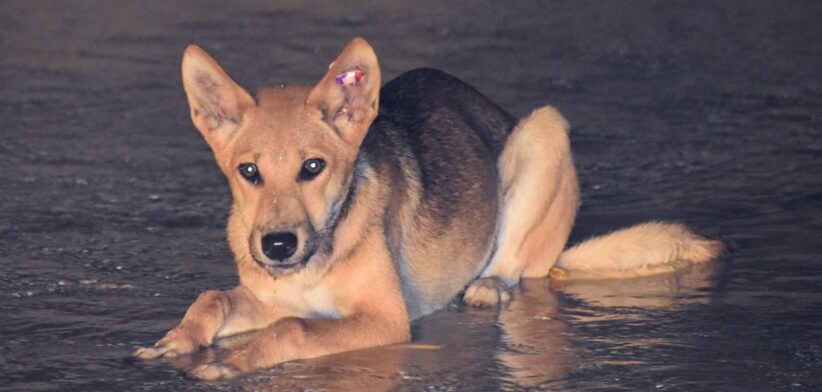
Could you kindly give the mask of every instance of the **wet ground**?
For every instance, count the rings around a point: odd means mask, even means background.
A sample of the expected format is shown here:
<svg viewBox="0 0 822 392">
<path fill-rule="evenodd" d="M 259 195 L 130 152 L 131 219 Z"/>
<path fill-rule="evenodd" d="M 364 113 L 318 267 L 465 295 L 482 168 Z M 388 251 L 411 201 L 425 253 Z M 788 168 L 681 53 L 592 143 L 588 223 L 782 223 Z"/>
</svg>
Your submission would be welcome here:
<svg viewBox="0 0 822 392">
<path fill-rule="evenodd" d="M 0 7 L 0 390 L 80 390 L 473 390 L 819 390 L 822 386 L 822 51 L 822 2 L 731 1 L 607 2 L 596 1 L 462 2 L 367 2 L 346 7 L 335 2 L 72 2 L 4 1 Z M 232 287 L 237 280 L 222 232 L 230 196 L 205 144 L 190 123 L 179 77 L 179 59 L 186 44 L 196 42 L 212 53 L 241 84 L 252 87 L 281 82 L 313 82 L 346 41 L 357 34 L 369 38 L 380 56 L 386 80 L 416 66 L 435 66 L 470 82 L 517 116 L 548 102 L 565 112 L 573 127 L 572 138 L 584 199 L 572 241 L 651 218 L 682 221 L 727 243 L 729 251 L 713 268 L 639 280 L 556 286 L 544 279 L 526 282 L 513 304 L 502 312 L 469 310 L 457 304 L 414 325 L 416 348 L 383 348 L 287 364 L 239 380 L 207 384 L 188 379 L 168 363 L 134 363 L 125 359 L 136 346 L 153 342 L 175 324 L 200 290 Z"/>
</svg>

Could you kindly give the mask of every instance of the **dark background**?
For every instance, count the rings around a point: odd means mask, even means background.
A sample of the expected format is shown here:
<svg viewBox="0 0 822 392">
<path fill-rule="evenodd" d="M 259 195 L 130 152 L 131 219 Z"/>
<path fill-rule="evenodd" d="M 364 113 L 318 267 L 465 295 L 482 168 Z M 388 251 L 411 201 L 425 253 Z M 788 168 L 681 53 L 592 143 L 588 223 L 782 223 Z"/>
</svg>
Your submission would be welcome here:
<svg viewBox="0 0 822 392">
<path fill-rule="evenodd" d="M 359 2 L 264 2 L 0 1 L 0 390 L 181 390 L 185 389 L 438 390 L 556 389 L 565 390 L 815 390 L 822 387 L 822 268 L 820 238 L 822 211 L 822 1 L 677 1 Z M 572 241 L 648 219 L 680 220 L 728 244 L 729 251 L 714 267 L 641 280 L 558 286 L 543 280 L 528 282 L 512 306 L 500 312 L 468 310 L 457 304 L 414 325 L 415 341 L 433 346 L 373 350 L 283 365 L 237 381 L 206 384 L 188 379 L 170 363 L 134 363 L 126 359 L 135 346 L 152 343 L 174 324 L 201 290 L 234 286 L 237 277 L 222 232 L 231 197 L 206 145 L 190 123 L 178 71 L 184 46 L 195 42 L 208 51 L 247 89 L 282 82 L 314 83 L 348 40 L 358 35 L 369 39 L 380 57 L 385 81 L 416 66 L 437 67 L 469 82 L 518 117 L 548 102 L 563 111 L 572 125 L 571 137 L 584 198 Z"/>
</svg>

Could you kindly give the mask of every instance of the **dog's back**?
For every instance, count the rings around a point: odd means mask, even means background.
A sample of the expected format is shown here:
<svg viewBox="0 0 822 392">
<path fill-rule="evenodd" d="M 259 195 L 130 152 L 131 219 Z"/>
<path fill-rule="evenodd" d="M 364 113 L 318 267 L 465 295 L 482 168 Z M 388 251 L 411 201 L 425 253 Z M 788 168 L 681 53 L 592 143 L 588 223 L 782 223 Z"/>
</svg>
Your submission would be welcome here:
<svg viewBox="0 0 822 392">
<path fill-rule="evenodd" d="M 385 229 L 402 282 L 403 292 L 412 319 L 439 309 L 483 268 L 493 247 L 498 215 L 499 182 L 497 172 L 497 159 L 515 123 L 514 119 L 484 96 L 463 82 L 442 72 L 430 69 L 418 69 L 404 74 L 385 85 L 381 91 L 379 115 L 372 125 L 361 149 L 360 163 L 372 166 L 379 181 L 389 181 L 392 189 L 385 219 Z"/>
</svg>

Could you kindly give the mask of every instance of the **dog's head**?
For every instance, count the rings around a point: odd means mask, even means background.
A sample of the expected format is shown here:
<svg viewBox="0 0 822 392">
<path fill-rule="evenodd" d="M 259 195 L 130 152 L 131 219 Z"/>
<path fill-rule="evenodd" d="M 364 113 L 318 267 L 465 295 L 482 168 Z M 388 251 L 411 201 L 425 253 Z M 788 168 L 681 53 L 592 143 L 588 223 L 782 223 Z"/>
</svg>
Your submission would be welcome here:
<svg viewBox="0 0 822 392">
<path fill-rule="evenodd" d="M 256 100 L 230 78 L 214 59 L 195 45 L 186 49 L 182 63 L 183 81 L 191 111 L 192 121 L 213 150 L 219 167 L 227 178 L 234 198 L 234 205 L 229 222 L 229 236 L 232 248 L 239 258 L 250 257 L 274 277 L 297 271 L 307 264 L 322 248 L 334 225 L 351 187 L 359 147 L 377 113 L 380 83 L 380 71 L 374 51 L 365 40 L 358 38 L 349 43 L 319 82 L 313 87 L 276 87 L 260 90 Z"/>
</svg>

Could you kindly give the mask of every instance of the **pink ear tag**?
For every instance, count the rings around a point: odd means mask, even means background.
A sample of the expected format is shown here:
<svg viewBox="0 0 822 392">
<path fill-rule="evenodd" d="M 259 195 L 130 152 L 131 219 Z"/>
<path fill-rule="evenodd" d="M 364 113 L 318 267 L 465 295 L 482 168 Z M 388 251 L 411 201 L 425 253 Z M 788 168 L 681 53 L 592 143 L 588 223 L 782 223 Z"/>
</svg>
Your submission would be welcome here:
<svg viewBox="0 0 822 392">
<path fill-rule="evenodd" d="M 364 75 L 362 71 L 349 71 L 341 74 L 336 77 L 336 83 L 341 86 L 349 86 L 354 84 L 360 81 Z"/>
</svg>

